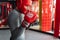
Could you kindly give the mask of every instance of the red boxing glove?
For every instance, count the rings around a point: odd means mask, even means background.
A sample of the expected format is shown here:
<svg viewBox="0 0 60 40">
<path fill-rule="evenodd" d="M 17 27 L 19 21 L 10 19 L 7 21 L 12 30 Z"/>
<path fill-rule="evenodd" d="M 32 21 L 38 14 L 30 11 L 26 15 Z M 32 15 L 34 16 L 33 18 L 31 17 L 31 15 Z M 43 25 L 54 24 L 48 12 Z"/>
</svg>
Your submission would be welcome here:
<svg viewBox="0 0 60 40">
<path fill-rule="evenodd" d="M 31 11 L 28 11 L 25 16 L 24 19 L 26 21 L 29 23 L 33 23 L 37 18 L 37 14 Z"/>
<path fill-rule="evenodd" d="M 35 12 L 29 11 L 25 14 L 24 21 L 22 23 L 23 26 L 26 27 L 27 27 L 37 19 L 37 14 Z"/>
</svg>

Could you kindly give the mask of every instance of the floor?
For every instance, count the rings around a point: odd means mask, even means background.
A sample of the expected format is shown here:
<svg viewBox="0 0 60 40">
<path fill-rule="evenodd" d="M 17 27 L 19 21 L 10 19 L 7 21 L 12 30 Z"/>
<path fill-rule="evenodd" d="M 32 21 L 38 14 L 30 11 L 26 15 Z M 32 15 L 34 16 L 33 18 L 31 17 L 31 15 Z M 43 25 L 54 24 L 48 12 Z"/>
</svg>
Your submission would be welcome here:
<svg viewBox="0 0 60 40">
<path fill-rule="evenodd" d="M 54 38 L 53 36 L 41 33 L 29 30 L 26 30 L 26 34 L 25 32 L 26 36 L 26 40 L 60 40 L 58 38 Z M 11 35 L 9 30 L 0 30 L 0 40 L 9 40 L 10 36 Z"/>
</svg>

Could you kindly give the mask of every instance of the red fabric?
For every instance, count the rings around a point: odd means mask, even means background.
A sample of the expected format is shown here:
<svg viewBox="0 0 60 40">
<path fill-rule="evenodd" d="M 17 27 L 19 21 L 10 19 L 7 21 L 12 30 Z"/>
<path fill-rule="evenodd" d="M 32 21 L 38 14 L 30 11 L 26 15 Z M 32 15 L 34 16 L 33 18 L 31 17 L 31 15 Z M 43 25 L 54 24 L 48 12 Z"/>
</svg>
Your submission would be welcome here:
<svg viewBox="0 0 60 40">
<path fill-rule="evenodd" d="M 56 0 L 56 12 L 55 21 L 55 25 L 54 36 L 57 37 L 59 36 L 59 30 L 60 18 L 60 0 Z"/>
</svg>

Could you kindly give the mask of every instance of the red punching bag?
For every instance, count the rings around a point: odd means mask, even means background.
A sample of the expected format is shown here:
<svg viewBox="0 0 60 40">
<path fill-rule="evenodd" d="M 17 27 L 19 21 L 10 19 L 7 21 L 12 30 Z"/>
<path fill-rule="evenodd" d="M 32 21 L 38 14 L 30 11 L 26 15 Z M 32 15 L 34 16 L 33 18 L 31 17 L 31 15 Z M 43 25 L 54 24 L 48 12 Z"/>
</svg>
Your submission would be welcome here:
<svg viewBox="0 0 60 40">
<path fill-rule="evenodd" d="M 45 32 L 50 31 L 51 31 L 52 27 L 51 24 L 52 26 L 52 21 L 51 16 L 52 14 L 50 5 L 52 5 L 52 0 L 42 0 L 42 25 L 41 30 Z"/>
</svg>

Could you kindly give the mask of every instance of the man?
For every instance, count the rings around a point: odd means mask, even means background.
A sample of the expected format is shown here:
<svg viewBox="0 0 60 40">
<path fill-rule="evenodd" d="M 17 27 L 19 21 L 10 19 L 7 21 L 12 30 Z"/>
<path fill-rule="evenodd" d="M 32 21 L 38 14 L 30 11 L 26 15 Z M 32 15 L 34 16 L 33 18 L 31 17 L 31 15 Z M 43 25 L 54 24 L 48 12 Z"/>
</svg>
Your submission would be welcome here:
<svg viewBox="0 0 60 40">
<path fill-rule="evenodd" d="M 16 3 L 17 4 L 17 8 L 11 11 L 8 16 L 8 26 L 10 27 L 11 35 L 10 40 L 25 40 L 25 28 L 29 26 L 31 23 L 35 21 L 37 17 L 36 14 L 37 13 L 32 12 L 30 9 L 32 4 L 32 0 L 17 0 Z"/>
</svg>

